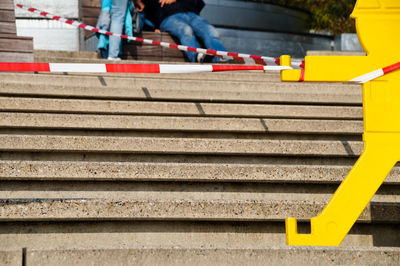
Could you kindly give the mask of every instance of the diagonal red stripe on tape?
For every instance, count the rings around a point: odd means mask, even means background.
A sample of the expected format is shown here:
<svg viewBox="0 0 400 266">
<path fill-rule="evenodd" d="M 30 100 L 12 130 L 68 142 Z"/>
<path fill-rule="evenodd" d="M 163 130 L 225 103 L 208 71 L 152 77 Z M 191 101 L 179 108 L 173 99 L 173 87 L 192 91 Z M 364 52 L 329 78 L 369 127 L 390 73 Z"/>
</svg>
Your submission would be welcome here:
<svg viewBox="0 0 400 266">
<path fill-rule="evenodd" d="M 193 52 L 197 52 L 197 48 L 191 47 L 187 47 L 187 49 L 186 47 L 187 51 Z"/>
<path fill-rule="evenodd" d="M 106 68 L 107 72 L 122 73 L 160 73 L 160 68 L 158 64 L 106 64 Z"/>
<path fill-rule="evenodd" d="M 305 73 L 305 69 L 303 69 L 305 68 L 301 69 L 301 74 L 299 80 L 299 82 L 303 82 L 304 81 Z"/>
<path fill-rule="evenodd" d="M 49 72 L 50 68 L 48 63 L 0 63 L 0 71 L 17 72 Z"/>
<path fill-rule="evenodd" d="M 217 51 L 209 49 L 206 50 L 208 54 L 210 54 L 217 55 Z"/>
<path fill-rule="evenodd" d="M 387 74 L 394 71 L 398 69 L 400 69 L 400 62 L 397 63 L 392 65 L 391 65 L 387 67 L 383 68 L 382 69 L 385 75 L 386 74 Z"/>
</svg>

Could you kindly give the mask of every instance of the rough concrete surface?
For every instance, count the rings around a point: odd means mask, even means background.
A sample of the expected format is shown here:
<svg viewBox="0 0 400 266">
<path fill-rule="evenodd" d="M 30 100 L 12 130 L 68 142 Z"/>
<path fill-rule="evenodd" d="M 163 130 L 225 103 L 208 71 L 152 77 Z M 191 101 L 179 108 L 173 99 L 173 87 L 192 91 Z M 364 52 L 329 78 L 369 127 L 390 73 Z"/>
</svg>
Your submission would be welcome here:
<svg viewBox="0 0 400 266">
<path fill-rule="evenodd" d="M 363 143 L 356 141 L 319 141 L 297 140 L 263 140 L 233 139 L 179 138 L 126 137 L 78 136 L 52 136 L 40 135 L 36 136 L 28 135 L 0 135 L 0 149 L 4 151 L 47 151 L 70 152 L 74 151 L 87 152 L 110 152 L 133 153 L 152 153 L 185 154 L 235 154 L 258 155 L 289 155 L 312 156 L 345 156 L 354 157 L 360 155 L 363 149 Z"/>
<path fill-rule="evenodd" d="M 317 94 L 305 90 L 300 92 L 291 90 L 293 91 L 278 88 L 270 92 L 267 88 L 255 90 L 240 87 L 236 90 L 226 90 L 226 87 L 218 84 L 213 86 L 219 86 L 219 89 L 207 88 L 184 88 L 180 89 L 175 86 L 171 88 L 150 87 L 145 84 L 131 85 L 123 88 L 115 87 L 108 87 L 104 88 L 71 86 L 39 84 L 23 84 L 0 81 L 0 93 L 4 95 L 39 96 L 86 98 L 101 99 L 129 99 L 156 100 L 211 101 L 219 101 L 269 103 L 288 103 L 337 104 L 361 105 L 362 101 L 361 94 L 350 94 L 348 93 L 340 94 L 329 92 Z"/>
<path fill-rule="evenodd" d="M 65 198 L 55 199 L 0 199 L 0 221 L 59 220 L 105 220 L 146 219 L 151 220 L 158 219 L 189 220 L 234 221 L 264 221 L 269 220 L 281 221 L 288 217 L 296 217 L 303 220 L 316 216 L 323 208 L 328 201 L 322 202 L 307 200 L 225 200 L 221 199 L 205 200 L 163 199 L 126 199 L 122 197 L 118 200 L 102 199 L 69 199 Z M 381 202 L 382 203 L 371 203 L 360 216 L 359 220 L 365 222 L 400 222 L 400 206 L 397 204 Z"/>
<path fill-rule="evenodd" d="M 106 81 L 97 77 L 62 76 L 50 75 L 37 75 L 35 76 L 21 76 L 19 82 L 14 78 L 2 77 L 0 84 L 0 93 L 8 93 L 24 95 L 46 95 L 119 99 L 128 98 L 159 100 L 181 99 L 189 100 L 251 102 L 290 102 L 323 103 L 360 104 L 362 99 L 360 86 L 324 83 L 326 84 L 304 83 L 299 91 L 297 83 L 267 82 L 268 83 L 253 82 L 217 81 L 208 81 L 196 82 L 191 80 L 145 79 L 110 79 Z"/>
<path fill-rule="evenodd" d="M 283 248 L 278 247 L 267 249 L 187 249 L 183 248 L 161 249 L 154 248 L 106 250 L 27 250 L 27 265 L 129 265 L 241 265 L 326 265 L 398 265 L 400 262 L 400 251 L 396 248 Z"/>
<path fill-rule="evenodd" d="M 236 117 L 289 118 L 340 119 L 362 119 L 362 108 L 357 106 L 311 106 L 307 105 L 247 104 L 211 103 L 205 103 L 141 101 L 120 101 L 98 100 L 61 99 L 0 97 L 0 109 L 4 111 L 35 112 L 77 113 L 108 114 L 128 114 L 137 115 L 144 114 L 148 115 L 195 116 L 218 116 Z"/>
<path fill-rule="evenodd" d="M 22 249 L 16 250 L 1 249 L 0 252 L 0 265 L 5 266 L 19 266 L 23 265 L 22 262 Z"/>
<path fill-rule="evenodd" d="M 305 165 L 301 164 L 295 165 L 273 164 L 269 165 L 257 164 L 223 164 L 201 163 L 187 163 L 127 162 L 85 162 L 63 161 L 14 161 L 2 160 L 0 163 L 0 175 L 3 180 L 77 180 L 88 181 L 92 180 L 115 181 L 184 181 L 223 182 L 227 181 L 240 182 L 269 182 L 324 183 L 337 183 L 342 181 L 350 171 L 352 166 L 342 165 Z M 384 184 L 400 184 L 400 168 L 395 167 L 386 179 Z"/>
<path fill-rule="evenodd" d="M 105 115 L 48 114 L 5 113 L 2 113 L 2 119 L 0 122 L 0 127 L 17 128 L 43 128 L 66 129 L 79 129 L 142 130 L 154 131 L 161 130 L 169 131 L 226 132 L 275 133 L 304 133 L 327 134 L 340 134 L 361 135 L 363 131 L 363 121 L 314 120 L 286 119 L 227 118 L 177 117 L 147 116 L 127 116 Z"/>
</svg>

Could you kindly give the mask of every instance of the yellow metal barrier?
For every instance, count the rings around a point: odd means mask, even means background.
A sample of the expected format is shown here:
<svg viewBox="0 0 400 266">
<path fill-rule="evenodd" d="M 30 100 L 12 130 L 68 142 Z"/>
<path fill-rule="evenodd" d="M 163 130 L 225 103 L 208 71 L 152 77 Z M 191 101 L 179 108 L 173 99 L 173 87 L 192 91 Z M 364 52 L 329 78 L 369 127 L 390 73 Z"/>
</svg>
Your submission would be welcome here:
<svg viewBox="0 0 400 266">
<path fill-rule="evenodd" d="M 325 208 L 318 216 L 311 219 L 311 234 L 298 234 L 296 218 L 286 218 L 286 236 L 288 245 L 337 246 L 341 243 L 393 167 L 400 159 L 400 70 L 363 84 L 363 100 L 364 132 L 363 136 L 364 146 L 364 151 L 348 175 L 339 187 Z M 358 0 L 352 14 L 356 21 L 357 34 L 362 46 L 367 54 L 366 56 L 306 56 L 304 70 L 285 70 L 280 73 L 282 81 L 344 82 L 361 75 L 400 61 L 400 0 Z M 291 60 L 289 56 L 281 56 L 281 65 L 290 66 Z"/>
</svg>

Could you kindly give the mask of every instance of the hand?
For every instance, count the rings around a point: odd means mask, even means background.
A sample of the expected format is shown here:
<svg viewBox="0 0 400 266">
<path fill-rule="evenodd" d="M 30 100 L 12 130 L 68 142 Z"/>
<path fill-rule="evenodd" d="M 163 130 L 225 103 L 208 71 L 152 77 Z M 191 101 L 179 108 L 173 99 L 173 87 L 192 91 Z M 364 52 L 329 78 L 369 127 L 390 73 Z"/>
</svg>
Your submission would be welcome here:
<svg viewBox="0 0 400 266">
<path fill-rule="evenodd" d="M 136 9 L 138 12 L 142 12 L 144 10 L 145 6 L 145 5 L 141 0 L 137 0 L 136 3 Z"/>
<path fill-rule="evenodd" d="M 159 0 L 159 2 L 161 5 L 162 8 L 164 5 L 168 5 L 176 2 L 176 0 Z"/>
<path fill-rule="evenodd" d="M 158 29 L 153 30 L 157 33 L 161 33 L 162 32 Z"/>
</svg>

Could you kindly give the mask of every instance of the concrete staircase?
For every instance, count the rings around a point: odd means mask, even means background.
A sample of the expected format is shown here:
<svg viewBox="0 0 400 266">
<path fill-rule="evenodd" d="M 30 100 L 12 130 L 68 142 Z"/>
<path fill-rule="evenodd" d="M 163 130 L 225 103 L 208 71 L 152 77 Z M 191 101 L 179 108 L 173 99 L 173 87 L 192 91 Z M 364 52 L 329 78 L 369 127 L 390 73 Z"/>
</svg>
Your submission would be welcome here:
<svg viewBox="0 0 400 266">
<path fill-rule="evenodd" d="M 1 73 L 0 78 L 0 264 L 9 265 L 209 265 L 400 265 L 400 169 L 396 166 L 339 248 L 289 247 L 285 245 L 284 218 L 292 216 L 300 219 L 299 231 L 305 233 L 309 231 L 307 220 L 321 211 L 362 151 L 362 114 L 360 86 L 344 84 L 314 84 L 280 83 L 278 74 L 255 72 L 237 72 L 188 75 L 114 74 L 35 74 Z M 81 53 L 86 58 L 76 58 L 72 55 L 43 53 L 36 60 L 98 62 L 94 55 Z"/>
</svg>

